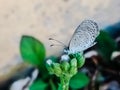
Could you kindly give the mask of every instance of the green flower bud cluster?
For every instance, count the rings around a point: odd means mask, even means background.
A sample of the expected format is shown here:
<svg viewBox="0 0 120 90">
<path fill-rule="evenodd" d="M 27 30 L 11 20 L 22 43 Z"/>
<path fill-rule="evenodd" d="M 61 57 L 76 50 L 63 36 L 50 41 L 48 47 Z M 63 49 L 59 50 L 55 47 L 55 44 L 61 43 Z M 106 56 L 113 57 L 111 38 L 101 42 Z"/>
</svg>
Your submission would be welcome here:
<svg viewBox="0 0 120 90">
<path fill-rule="evenodd" d="M 72 54 L 68 56 L 64 55 L 61 59 L 59 63 L 54 61 L 55 60 L 49 59 L 48 59 L 46 63 L 46 67 L 50 74 L 55 74 L 56 76 L 60 77 L 60 82 L 58 90 L 68 90 L 69 86 L 69 82 L 72 76 L 74 76 L 77 72 L 78 70 L 77 69 L 83 66 L 85 61 L 85 59 L 82 53 L 75 53 L 77 54 Z"/>
<path fill-rule="evenodd" d="M 71 77 L 77 73 L 77 69 L 83 66 L 85 61 L 85 59 L 82 53 L 78 53 L 76 54 L 68 55 L 70 56 L 70 60 L 69 61 L 63 60 L 59 60 L 62 61 L 58 63 L 54 62 L 52 62 L 54 61 L 50 59 L 48 60 L 47 61 L 46 66 L 48 71 L 49 71 L 50 74 L 54 74 L 59 77 L 64 76 Z"/>
<path fill-rule="evenodd" d="M 51 64 L 47 63 L 46 65 L 47 69 L 48 70 L 50 74 L 54 74 L 59 77 L 63 76 L 67 76 L 70 77 L 77 73 L 77 60 L 76 59 L 72 59 L 70 62 L 70 63 L 66 61 L 61 61 L 60 63 L 52 62 Z"/>
</svg>

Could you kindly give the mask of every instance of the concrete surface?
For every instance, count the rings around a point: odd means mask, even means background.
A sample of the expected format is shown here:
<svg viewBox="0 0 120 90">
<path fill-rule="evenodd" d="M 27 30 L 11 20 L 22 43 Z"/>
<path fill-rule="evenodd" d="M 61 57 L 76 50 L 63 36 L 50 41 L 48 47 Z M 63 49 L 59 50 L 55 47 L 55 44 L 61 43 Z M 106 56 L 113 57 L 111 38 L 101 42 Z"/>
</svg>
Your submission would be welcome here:
<svg viewBox="0 0 120 90">
<path fill-rule="evenodd" d="M 37 38 L 43 42 L 46 47 L 47 51 L 47 56 L 52 55 L 57 55 L 62 51 L 63 47 L 52 47 L 48 46 L 53 43 L 48 40 L 49 37 L 52 37 L 56 39 L 61 41 L 67 45 L 70 39 L 72 34 L 81 21 L 85 19 L 92 19 L 96 21 L 101 29 L 109 25 L 119 21 L 120 19 L 119 10 L 120 12 L 120 0 L 0 0 L 0 69 L 5 68 L 9 68 L 10 66 L 14 66 L 13 61 L 16 64 L 21 61 L 21 59 L 19 51 L 19 42 L 22 35 L 31 35 Z"/>
</svg>

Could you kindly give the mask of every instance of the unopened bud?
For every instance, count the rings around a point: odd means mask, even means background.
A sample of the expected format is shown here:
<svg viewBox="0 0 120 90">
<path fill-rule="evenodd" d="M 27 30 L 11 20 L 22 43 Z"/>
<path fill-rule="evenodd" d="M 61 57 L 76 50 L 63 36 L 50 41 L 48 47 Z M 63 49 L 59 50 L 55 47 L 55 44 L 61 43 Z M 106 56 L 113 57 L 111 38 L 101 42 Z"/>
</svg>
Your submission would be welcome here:
<svg viewBox="0 0 120 90">
<path fill-rule="evenodd" d="M 84 65 L 85 61 L 85 59 L 83 55 L 76 57 L 77 61 L 77 64 L 78 68 L 82 67 Z"/>
<path fill-rule="evenodd" d="M 52 63 L 52 60 L 50 59 L 49 59 L 45 62 L 49 65 L 53 64 Z"/>
<path fill-rule="evenodd" d="M 67 72 L 69 70 L 70 66 L 68 62 L 66 61 L 62 61 L 61 64 L 61 68 L 64 73 L 64 71 Z"/>
<path fill-rule="evenodd" d="M 74 57 L 70 62 L 70 69 L 69 71 L 72 77 L 74 75 L 77 73 L 77 61 Z"/>
<path fill-rule="evenodd" d="M 51 59 L 48 59 L 46 62 L 46 67 L 50 74 L 54 74 L 54 70 L 52 66 L 52 62 L 53 63 Z"/>
<path fill-rule="evenodd" d="M 61 75 L 62 71 L 59 63 L 53 63 L 54 74 L 59 77 Z"/>
<path fill-rule="evenodd" d="M 67 61 L 71 58 L 67 55 L 62 55 L 61 57 L 61 61 Z"/>
<path fill-rule="evenodd" d="M 77 66 L 77 62 L 76 58 L 73 58 L 70 62 L 70 66 L 72 67 L 76 67 Z"/>
</svg>

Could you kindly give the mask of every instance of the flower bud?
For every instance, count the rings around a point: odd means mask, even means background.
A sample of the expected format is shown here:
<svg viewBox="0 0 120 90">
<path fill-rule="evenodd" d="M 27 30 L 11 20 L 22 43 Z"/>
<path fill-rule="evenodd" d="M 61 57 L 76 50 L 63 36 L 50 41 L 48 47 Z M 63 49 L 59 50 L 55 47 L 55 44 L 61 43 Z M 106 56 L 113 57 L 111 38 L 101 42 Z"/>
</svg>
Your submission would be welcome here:
<svg viewBox="0 0 120 90">
<path fill-rule="evenodd" d="M 59 77 L 62 73 L 62 71 L 59 63 L 53 63 L 54 74 Z"/>
<path fill-rule="evenodd" d="M 78 68 L 82 67 L 84 65 L 85 61 L 85 59 L 83 55 L 77 55 L 76 60 L 77 58 L 77 64 Z"/>
<path fill-rule="evenodd" d="M 73 58 L 70 62 L 70 66 L 72 67 L 76 67 L 77 66 L 77 62 L 76 58 Z"/>
<path fill-rule="evenodd" d="M 67 55 L 65 54 L 61 56 L 61 61 L 69 61 L 70 57 Z"/>
<path fill-rule="evenodd" d="M 77 73 L 77 61 L 74 57 L 70 62 L 70 69 L 69 71 L 72 77 L 74 75 Z"/>
<path fill-rule="evenodd" d="M 63 72 L 67 72 L 69 70 L 70 66 L 68 62 L 66 61 L 62 61 L 61 64 L 61 68 Z"/>
<path fill-rule="evenodd" d="M 48 59 L 46 62 L 46 67 L 50 74 L 54 74 L 54 71 L 52 65 L 53 63 L 51 59 Z"/>
</svg>

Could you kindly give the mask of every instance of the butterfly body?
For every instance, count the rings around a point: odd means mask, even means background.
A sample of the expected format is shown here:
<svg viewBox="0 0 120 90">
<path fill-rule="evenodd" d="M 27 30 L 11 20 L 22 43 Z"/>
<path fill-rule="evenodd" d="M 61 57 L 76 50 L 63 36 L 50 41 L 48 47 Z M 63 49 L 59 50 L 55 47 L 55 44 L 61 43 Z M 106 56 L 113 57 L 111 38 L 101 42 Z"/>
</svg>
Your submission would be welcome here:
<svg viewBox="0 0 120 90">
<path fill-rule="evenodd" d="M 100 32 L 98 28 L 98 26 L 94 21 L 90 20 L 84 20 L 78 27 L 75 31 L 72 37 L 72 38 L 69 43 L 68 48 L 63 51 L 67 52 L 69 54 L 74 54 L 80 52 L 82 52 L 92 46 L 95 45 L 95 42 L 94 42 L 96 38 L 99 34 Z"/>
</svg>

